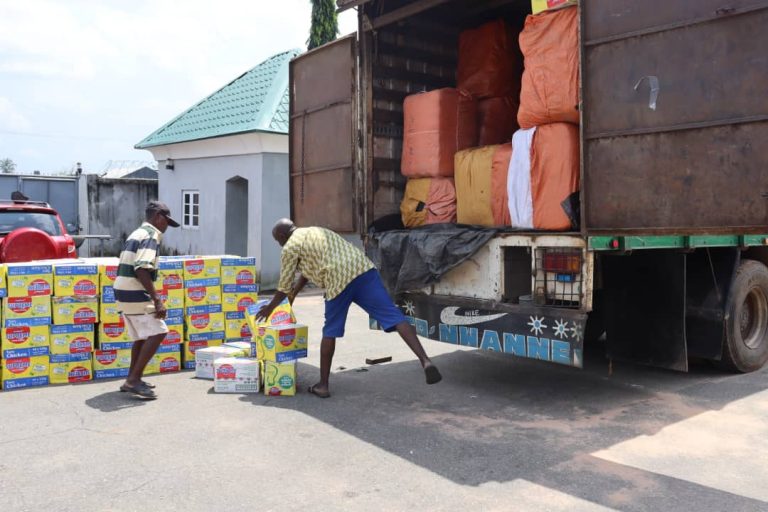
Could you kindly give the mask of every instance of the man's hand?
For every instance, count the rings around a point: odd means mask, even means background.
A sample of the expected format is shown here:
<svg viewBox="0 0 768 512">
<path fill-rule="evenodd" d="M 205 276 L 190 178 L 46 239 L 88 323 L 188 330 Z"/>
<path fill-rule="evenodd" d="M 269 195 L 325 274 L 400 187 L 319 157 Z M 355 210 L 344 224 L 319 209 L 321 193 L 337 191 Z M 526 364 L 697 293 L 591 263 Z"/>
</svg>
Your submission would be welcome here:
<svg viewBox="0 0 768 512">
<path fill-rule="evenodd" d="M 267 320 L 274 310 L 276 308 L 270 303 L 260 308 L 256 315 L 256 323 L 261 323 Z"/>
<path fill-rule="evenodd" d="M 155 317 L 159 319 L 165 319 L 167 316 L 167 310 L 163 301 L 159 297 L 154 300 L 155 313 Z"/>
</svg>

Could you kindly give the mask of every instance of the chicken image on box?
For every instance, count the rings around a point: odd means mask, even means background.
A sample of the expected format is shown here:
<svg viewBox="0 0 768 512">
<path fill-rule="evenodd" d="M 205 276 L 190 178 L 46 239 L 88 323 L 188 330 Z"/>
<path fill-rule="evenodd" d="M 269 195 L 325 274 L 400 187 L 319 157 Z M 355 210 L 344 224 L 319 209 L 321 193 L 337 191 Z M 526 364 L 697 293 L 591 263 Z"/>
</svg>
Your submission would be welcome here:
<svg viewBox="0 0 768 512">
<path fill-rule="evenodd" d="M 6 327 L 23 326 L 33 326 L 50 325 L 52 315 L 51 296 L 25 296 L 23 297 L 7 297 L 3 299 L 3 312 L 2 310 L 3 324 Z"/>
<path fill-rule="evenodd" d="M 183 278 L 185 282 L 189 280 L 214 278 L 221 279 L 221 258 L 217 257 L 200 257 L 193 259 L 183 260 Z"/>
<path fill-rule="evenodd" d="M 152 374 L 178 372 L 182 368 L 181 351 L 181 345 L 161 345 L 158 349 L 154 356 L 149 361 L 145 369 L 144 375 Z"/>
<path fill-rule="evenodd" d="M 8 295 L 7 284 L 7 268 L 4 264 L 0 264 L 0 298 L 4 298 Z"/>
<path fill-rule="evenodd" d="M 99 308 L 99 321 L 105 323 L 119 323 L 122 319 L 116 300 L 114 293 L 114 289 L 110 286 L 102 287 L 102 293 Z"/>
<path fill-rule="evenodd" d="M 4 359 L 0 362 L 1 368 L 0 375 L 3 389 L 7 390 L 48 385 L 49 381 L 49 355 L 40 356 Z"/>
<path fill-rule="evenodd" d="M 203 348 L 196 350 L 194 354 L 195 364 L 195 378 L 214 380 L 214 362 L 216 359 L 230 357 L 248 357 L 249 351 L 245 349 L 221 345 L 223 346 L 216 346 Z"/>
<path fill-rule="evenodd" d="M 224 341 L 222 340 L 204 340 L 202 341 L 186 341 L 182 344 L 183 366 L 186 369 L 195 369 L 195 352 L 198 350 L 210 347 L 217 347 L 222 345 Z"/>
<path fill-rule="evenodd" d="M 54 325 L 87 324 L 94 324 L 99 322 L 99 302 L 97 297 L 92 296 L 90 297 L 52 297 L 53 321 Z"/>
<path fill-rule="evenodd" d="M 0 345 L 3 349 L 0 353 L 0 359 L 7 359 L 48 355 L 50 350 L 49 347 L 49 330 L 50 326 L 46 325 L 38 326 L 22 326 L 2 328 L 2 332 L 0 340 Z"/>
<path fill-rule="evenodd" d="M 308 330 L 307 326 L 295 324 L 286 324 L 288 325 L 266 326 L 259 327 L 258 333 L 253 337 L 256 344 L 257 356 L 260 359 L 275 362 L 284 362 L 307 357 L 308 337 Z"/>
<path fill-rule="evenodd" d="M 126 377 L 129 373 L 131 358 L 131 349 L 124 349 L 122 350 L 98 350 L 93 353 L 93 373 L 94 379 L 102 379 L 122 377 Z"/>
<path fill-rule="evenodd" d="M 259 280 L 259 276 L 256 267 L 256 262 L 255 258 L 232 258 L 226 257 L 221 259 L 221 276 L 223 285 L 248 285 L 257 284 Z"/>
<path fill-rule="evenodd" d="M 98 345 L 101 350 L 117 350 L 127 348 L 131 348 L 133 340 L 129 336 L 125 323 L 122 318 L 118 323 L 98 323 Z"/>
<path fill-rule="evenodd" d="M 50 364 L 49 379 L 51 384 L 64 384 L 91 381 L 93 378 L 93 366 L 91 353 L 64 354 L 50 355 Z"/>
<path fill-rule="evenodd" d="M 215 332 L 222 332 L 221 338 L 224 339 L 225 323 L 224 314 L 220 305 L 209 305 L 205 306 L 195 306 L 186 308 L 185 320 L 187 336 L 199 334 L 209 334 Z"/>
<path fill-rule="evenodd" d="M 251 341 L 252 337 L 252 333 L 244 312 L 239 311 L 225 313 L 225 338 L 229 341 Z"/>
<path fill-rule="evenodd" d="M 80 325 L 54 325 L 50 327 L 50 353 L 53 355 L 65 355 L 85 353 L 92 353 L 95 339 L 94 325 L 90 324 L 82 324 Z"/>
<path fill-rule="evenodd" d="M 290 303 L 287 298 L 278 305 L 267 320 L 261 323 L 256 323 L 256 317 L 260 308 L 269 303 L 269 300 L 260 300 L 255 304 L 248 307 L 245 312 L 248 323 L 252 333 L 256 333 L 259 326 L 270 325 L 292 324 L 297 322 L 293 312 Z"/>
<path fill-rule="evenodd" d="M 51 265 L 38 265 L 26 263 L 11 263 L 7 265 L 7 297 L 46 296 L 51 295 L 53 290 L 53 269 Z"/>
<path fill-rule="evenodd" d="M 260 390 L 260 362 L 252 359 L 233 357 L 218 358 L 214 362 L 214 391 L 218 393 L 258 393 Z"/>
<path fill-rule="evenodd" d="M 185 280 L 185 305 L 188 307 L 194 306 L 221 305 L 222 301 L 222 288 L 220 284 L 220 279 L 216 278 L 210 278 L 206 279 L 199 279 Z"/>
<path fill-rule="evenodd" d="M 294 396 L 296 393 L 296 361 L 291 361 L 280 363 L 269 361 L 262 361 L 262 378 L 264 389 L 264 394 L 270 396 Z"/>
<path fill-rule="evenodd" d="M 222 290 L 222 304 L 224 312 L 244 311 L 250 306 L 254 304 L 258 301 L 258 285 L 254 284 L 250 285 L 223 285 Z"/>
<path fill-rule="evenodd" d="M 54 295 L 59 297 L 70 296 L 95 296 L 99 294 L 99 273 L 98 266 L 94 264 L 54 264 L 53 268 L 54 290 Z"/>
</svg>

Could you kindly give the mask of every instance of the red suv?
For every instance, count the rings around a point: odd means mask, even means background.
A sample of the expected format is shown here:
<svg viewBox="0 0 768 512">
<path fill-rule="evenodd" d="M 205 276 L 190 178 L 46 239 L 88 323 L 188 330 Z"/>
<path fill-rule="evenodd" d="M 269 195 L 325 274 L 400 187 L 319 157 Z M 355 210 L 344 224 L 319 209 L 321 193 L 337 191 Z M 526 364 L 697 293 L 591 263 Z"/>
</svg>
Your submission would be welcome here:
<svg viewBox="0 0 768 512">
<path fill-rule="evenodd" d="M 36 201 L 0 200 L 0 262 L 4 263 L 23 262 L 37 260 L 69 258 L 77 258 L 75 241 L 67 232 L 65 226 L 57 212 L 48 203 Z"/>
</svg>

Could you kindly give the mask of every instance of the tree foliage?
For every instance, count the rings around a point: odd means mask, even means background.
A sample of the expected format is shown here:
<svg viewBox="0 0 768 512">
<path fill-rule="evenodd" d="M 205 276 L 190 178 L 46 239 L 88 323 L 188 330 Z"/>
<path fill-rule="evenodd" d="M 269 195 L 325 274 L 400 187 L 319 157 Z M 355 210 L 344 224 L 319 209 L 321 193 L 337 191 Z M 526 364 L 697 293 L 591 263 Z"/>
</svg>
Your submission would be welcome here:
<svg viewBox="0 0 768 512">
<path fill-rule="evenodd" d="M 0 161 L 0 170 L 5 174 L 9 174 L 14 172 L 16 168 L 16 165 L 11 158 L 6 158 L 1 160 Z"/>
<path fill-rule="evenodd" d="M 338 34 L 338 21 L 335 2 L 334 0 L 311 0 L 312 8 L 310 35 L 307 43 L 309 51 L 313 49 L 334 40 Z"/>
</svg>

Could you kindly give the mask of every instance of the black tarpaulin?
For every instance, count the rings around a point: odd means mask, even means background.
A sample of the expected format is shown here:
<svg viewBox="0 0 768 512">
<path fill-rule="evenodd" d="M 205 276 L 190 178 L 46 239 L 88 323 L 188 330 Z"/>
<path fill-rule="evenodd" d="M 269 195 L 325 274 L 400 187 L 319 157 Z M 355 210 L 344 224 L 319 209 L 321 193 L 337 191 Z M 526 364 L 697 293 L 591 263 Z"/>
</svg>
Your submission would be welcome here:
<svg viewBox="0 0 768 512">
<path fill-rule="evenodd" d="M 393 294 L 419 289 L 438 281 L 442 276 L 472 256 L 497 233 L 499 229 L 449 224 L 426 225 L 415 229 L 370 232 L 366 250 L 368 255 L 379 270 L 386 287 Z"/>
</svg>

